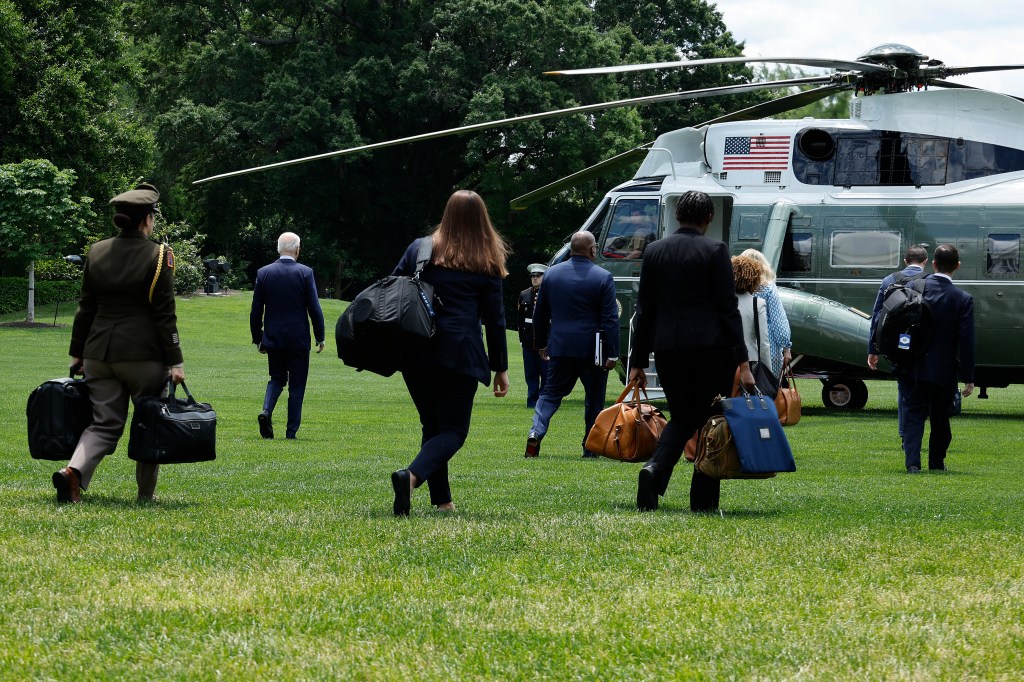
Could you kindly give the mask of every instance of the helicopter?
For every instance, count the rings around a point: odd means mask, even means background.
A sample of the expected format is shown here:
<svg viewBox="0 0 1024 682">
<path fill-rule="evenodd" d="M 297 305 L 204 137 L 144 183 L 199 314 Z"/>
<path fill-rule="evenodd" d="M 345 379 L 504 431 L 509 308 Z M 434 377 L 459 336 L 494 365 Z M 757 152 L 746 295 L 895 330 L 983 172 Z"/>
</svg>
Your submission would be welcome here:
<svg viewBox="0 0 1024 682">
<path fill-rule="evenodd" d="M 891 365 L 871 371 L 865 363 L 871 311 L 882 278 L 901 267 L 905 248 L 917 243 L 932 251 L 943 242 L 957 246 L 962 261 L 955 282 L 974 296 L 976 315 L 976 384 L 983 399 L 989 389 L 1024 382 L 1024 285 L 1019 268 L 1024 228 L 1024 100 L 955 83 L 946 78 L 976 72 L 1024 69 L 1024 65 L 950 67 L 905 45 L 890 42 L 867 51 L 856 59 L 734 57 L 550 71 L 552 77 L 573 77 L 734 63 L 773 63 L 834 69 L 825 75 L 733 85 L 620 100 L 475 124 L 212 176 L 197 183 L 304 162 L 556 116 L 766 89 L 816 86 L 696 125 L 661 134 L 657 139 L 515 199 L 510 207 L 520 210 L 617 167 L 640 162 L 633 178 L 611 189 L 579 228 L 594 233 L 598 246 L 597 263 L 614 274 L 623 349 L 627 348 L 645 245 L 677 229 L 673 210 L 680 196 L 691 189 L 708 193 L 715 203 L 715 218 L 707 234 L 726 243 L 735 255 L 750 247 L 762 251 L 777 272 L 777 282 L 794 338 L 793 371 L 822 381 L 822 401 L 828 408 L 863 409 L 869 396 L 865 380 L 889 377 Z M 845 91 L 853 92 L 849 119 L 772 120 L 767 118 Z M 549 262 L 567 258 L 565 246 Z M 657 391 L 656 367 L 649 388 Z"/>
</svg>

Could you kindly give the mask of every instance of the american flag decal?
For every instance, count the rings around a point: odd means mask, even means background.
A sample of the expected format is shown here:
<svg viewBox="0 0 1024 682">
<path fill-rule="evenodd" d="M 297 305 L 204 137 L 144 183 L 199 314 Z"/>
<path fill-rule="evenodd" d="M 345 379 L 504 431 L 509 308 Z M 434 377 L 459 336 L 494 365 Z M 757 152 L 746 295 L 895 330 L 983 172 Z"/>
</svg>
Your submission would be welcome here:
<svg viewBox="0 0 1024 682">
<path fill-rule="evenodd" d="M 790 137 L 786 135 L 769 136 L 760 135 L 751 137 L 725 137 L 725 144 L 722 170 L 784 170 L 788 168 L 788 162 L 790 147 Z"/>
</svg>

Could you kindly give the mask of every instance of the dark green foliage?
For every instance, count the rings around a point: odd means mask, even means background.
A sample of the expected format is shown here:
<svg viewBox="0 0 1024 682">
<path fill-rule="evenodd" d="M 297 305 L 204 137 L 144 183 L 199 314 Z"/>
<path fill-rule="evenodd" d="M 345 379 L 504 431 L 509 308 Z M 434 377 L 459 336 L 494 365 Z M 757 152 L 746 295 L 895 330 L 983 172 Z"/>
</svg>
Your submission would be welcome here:
<svg viewBox="0 0 1024 682">
<path fill-rule="evenodd" d="M 148 37 L 142 47 L 148 96 L 139 102 L 156 124 L 159 147 L 159 184 L 167 189 L 167 214 L 192 222 L 209 236 L 207 249 L 249 262 L 250 282 L 256 268 L 274 255 L 270 246 L 281 231 L 294 230 L 304 238 L 303 257 L 337 293 L 392 268 L 408 241 L 435 225 L 453 188 L 468 187 L 482 192 L 497 226 L 515 246 L 512 270 L 549 254 L 586 216 L 604 190 L 627 176 L 617 174 L 564 194 L 528 212 L 510 216 L 507 207 L 512 198 L 652 139 L 659 133 L 716 116 L 736 104 L 701 101 L 661 108 L 625 109 L 524 124 L 385 149 L 370 154 L 316 162 L 194 187 L 190 181 L 213 174 L 478 122 L 640 95 L 733 82 L 742 68 L 661 72 L 628 79 L 546 77 L 544 70 L 625 62 L 739 54 L 718 13 L 703 1 L 591 4 L 580 0 L 458 0 L 379 3 L 330 1 L 286 4 L 261 0 L 240 5 L 221 0 L 200 5 L 182 0 L 142 1 L 133 34 Z M 244 233 L 257 236 L 247 248 Z"/>
<path fill-rule="evenodd" d="M 73 169 L 77 175 L 76 192 L 103 203 L 146 171 L 151 162 L 152 138 L 149 126 L 137 115 L 133 85 L 138 84 L 139 71 L 127 56 L 132 48 L 132 36 L 121 30 L 122 14 L 127 3 L 104 0 L 76 0 L 68 4 L 47 0 L 5 0 L 0 3 L 0 123 L 0 163 L 17 162 L 27 158 L 47 158 L 59 167 Z"/>
<path fill-rule="evenodd" d="M 60 302 L 75 301 L 79 298 L 81 287 L 80 281 L 58 280 L 60 281 L 35 281 L 35 301 L 37 306 Z M 0 277 L 0 316 L 25 310 L 28 285 L 28 278 L 10 277 Z"/>
</svg>

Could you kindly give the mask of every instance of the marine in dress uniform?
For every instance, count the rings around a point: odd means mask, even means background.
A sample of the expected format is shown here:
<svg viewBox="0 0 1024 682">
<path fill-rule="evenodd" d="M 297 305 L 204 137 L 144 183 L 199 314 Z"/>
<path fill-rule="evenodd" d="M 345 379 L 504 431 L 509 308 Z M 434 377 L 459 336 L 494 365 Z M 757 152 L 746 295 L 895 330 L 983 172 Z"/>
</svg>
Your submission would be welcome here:
<svg viewBox="0 0 1024 682">
<path fill-rule="evenodd" d="M 548 369 L 548 361 L 541 357 L 536 342 L 534 330 L 533 316 L 539 290 L 547 266 L 534 262 L 527 267 L 531 280 L 531 286 L 520 293 L 517 305 L 518 330 L 523 356 L 525 379 L 527 387 L 527 408 L 534 408 L 545 382 Z"/>
<path fill-rule="evenodd" d="M 80 491 L 87 489 L 99 461 L 115 450 L 127 421 L 129 397 L 134 401 L 141 395 L 159 395 L 169 375 L 177 384 L 184 380 L 183 361 L 176 321 L 174 290 L 174 256 L 170 248 L 150 241 L 159 193 L 153 185 L 145 184 L 111 198 L 110 203 L 115 209 L 114 223 L 121 229 L 117 236 L 99 241 L 91 247 L 84 268 L 81 296 L 74 320 L 70 348 L 73 373 L 84 372 L 93 406 L 93 424 L 84 432 L 67 467 L 53 474 L 58 502 L 80 502 Z M 158 476 L 158 464 L 137 462 L 136 467 L 139 500 L 152 499 Z"/>
</svg>

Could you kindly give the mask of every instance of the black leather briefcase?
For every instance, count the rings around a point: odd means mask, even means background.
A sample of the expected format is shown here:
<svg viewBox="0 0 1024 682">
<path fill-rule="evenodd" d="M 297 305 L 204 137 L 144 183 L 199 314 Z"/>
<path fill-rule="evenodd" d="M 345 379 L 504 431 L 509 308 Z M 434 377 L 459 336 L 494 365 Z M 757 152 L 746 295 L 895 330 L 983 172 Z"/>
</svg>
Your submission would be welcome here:
<svg viewBox="0 0 1024 682">
<path fill-rule="evenodd" d="M 47 460 L 66 460 L 70 458 L 83 432 L 92 422 L 92 407 L 86 380 L 67 377 L 46 381 L 30 393 L 26 409 L 29 448 L 32 458 Z"/>
<path fill-rule="evenodd" d="M 186 463 L 215 460 L 216 422 L 216 413 L 209 403 L 197 403 L 184 382 L 180 385 L 188 399 L 176 398 L 174 383 L 168 380 L 169 387 L 167 397 L 143 396 L 137 400 L 131 424 L 128 452 L 128 456 L 135 461 L 159 464 Z"/>
</svg>

